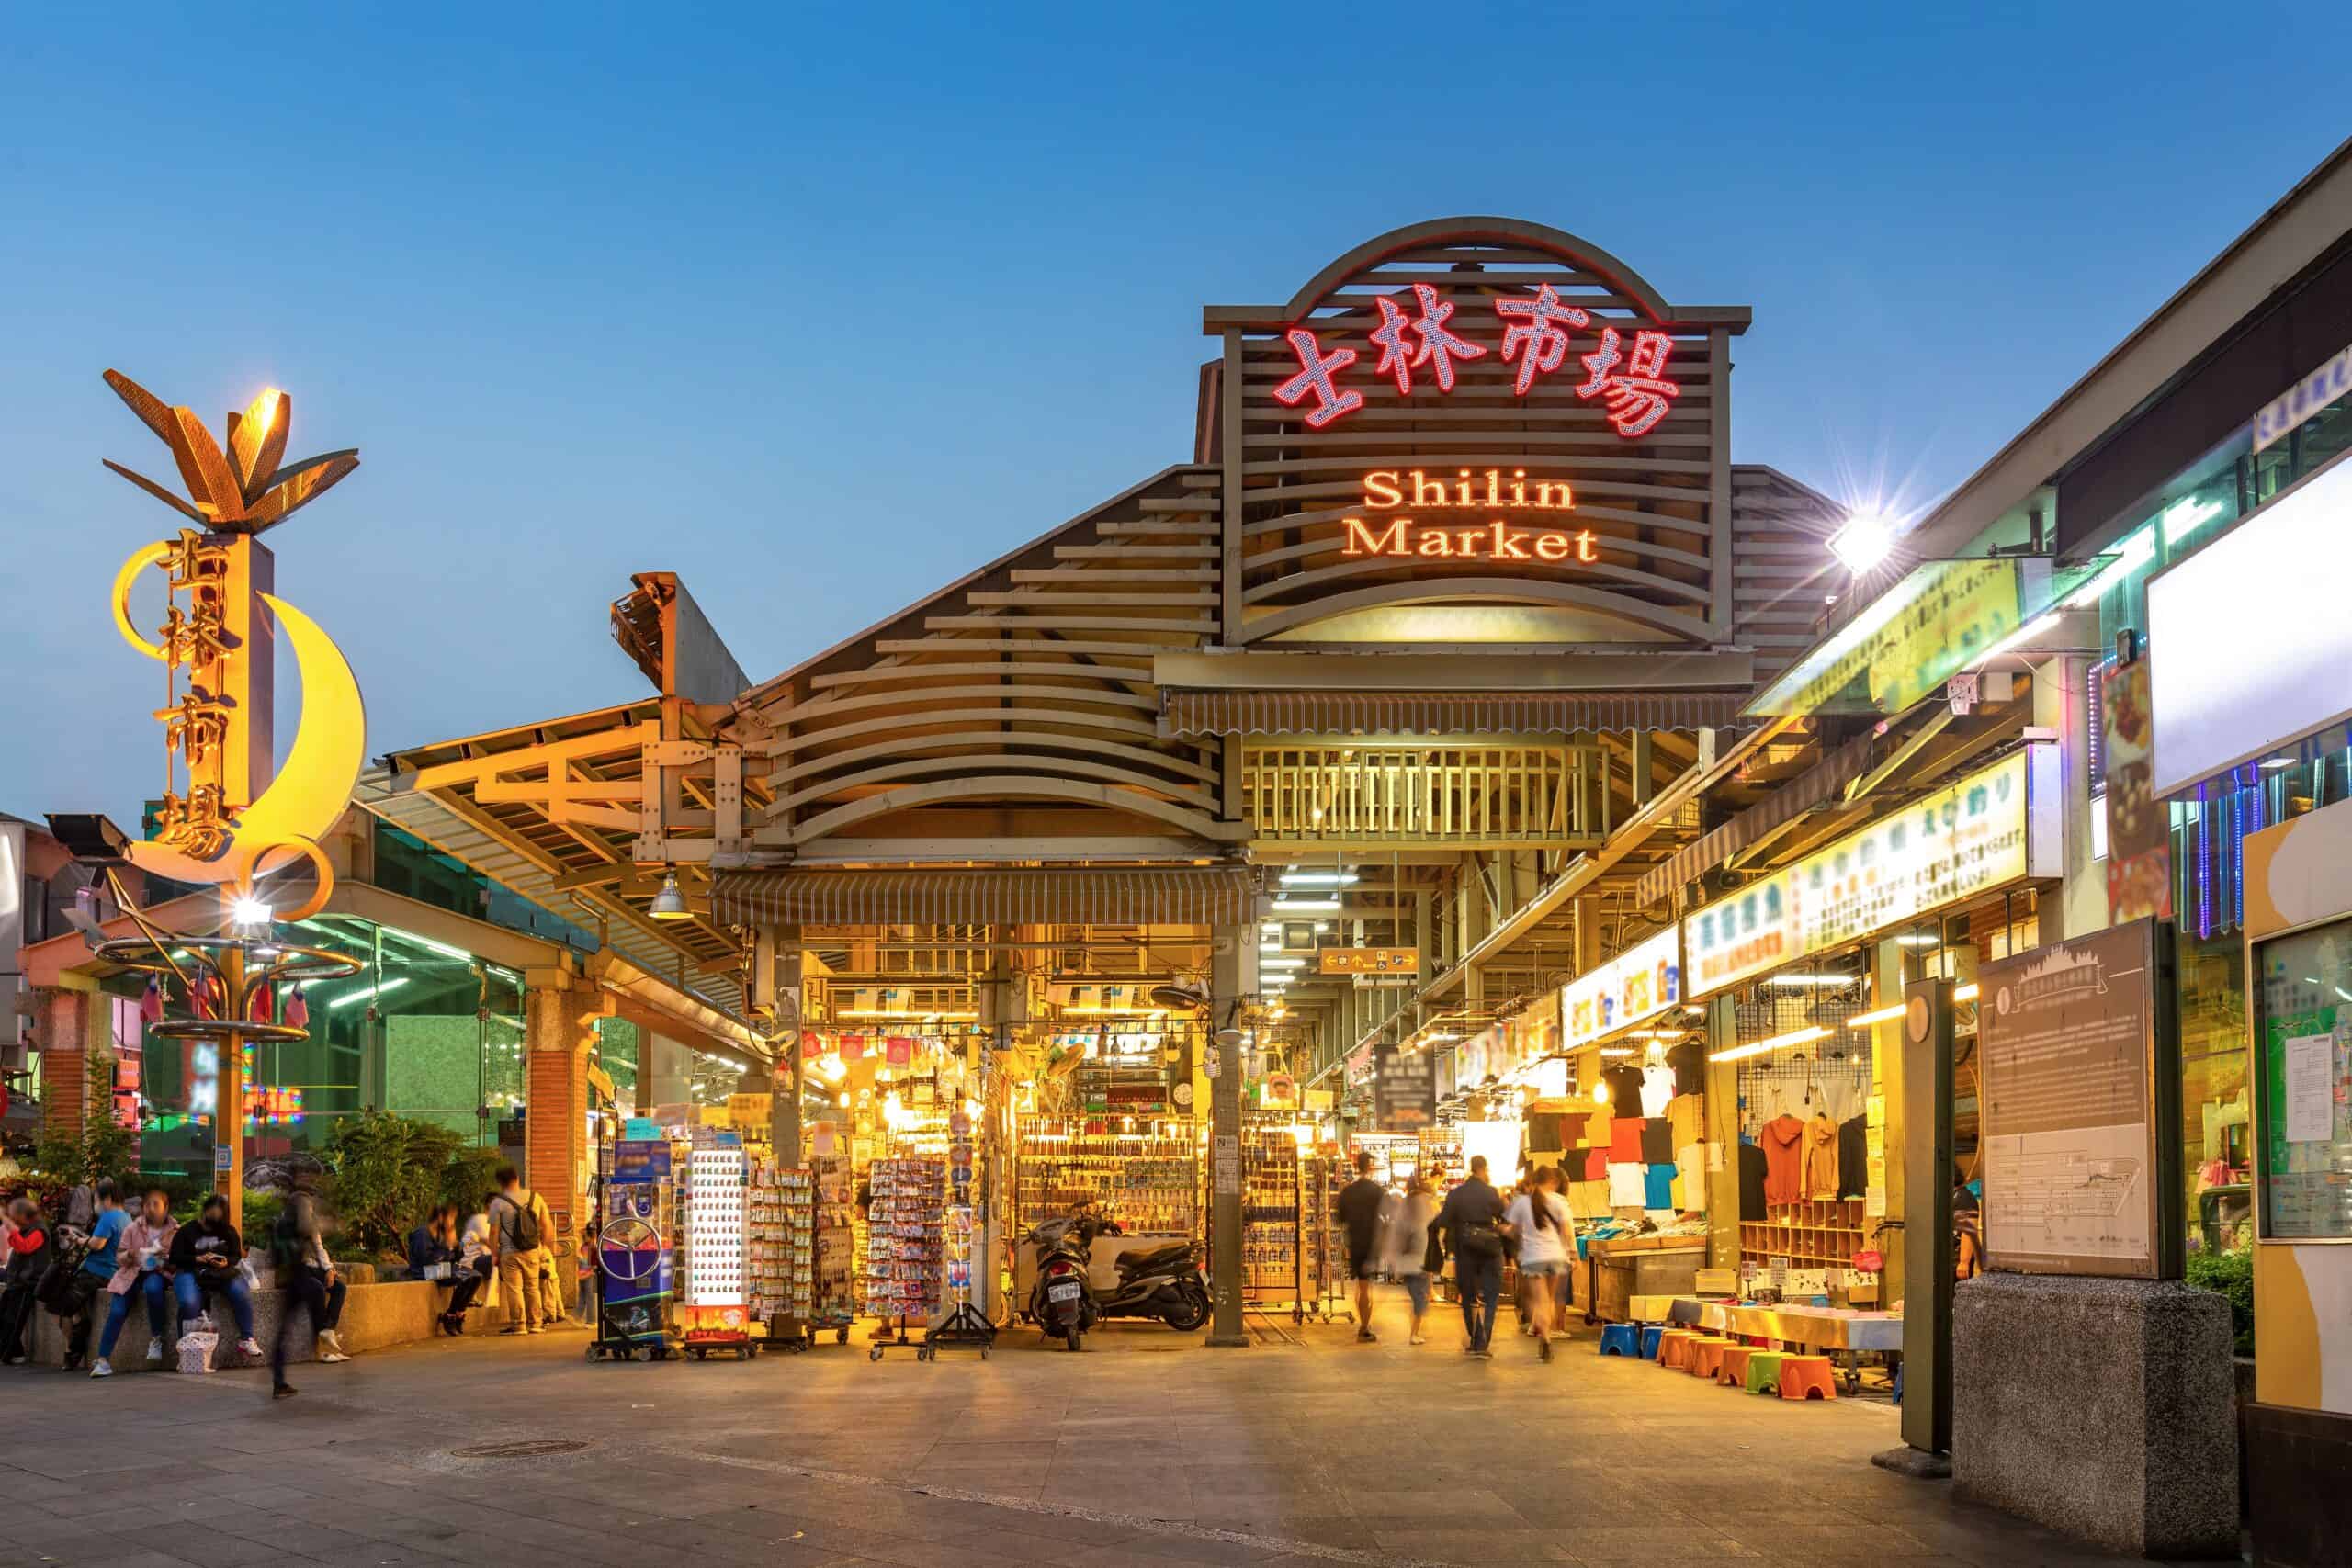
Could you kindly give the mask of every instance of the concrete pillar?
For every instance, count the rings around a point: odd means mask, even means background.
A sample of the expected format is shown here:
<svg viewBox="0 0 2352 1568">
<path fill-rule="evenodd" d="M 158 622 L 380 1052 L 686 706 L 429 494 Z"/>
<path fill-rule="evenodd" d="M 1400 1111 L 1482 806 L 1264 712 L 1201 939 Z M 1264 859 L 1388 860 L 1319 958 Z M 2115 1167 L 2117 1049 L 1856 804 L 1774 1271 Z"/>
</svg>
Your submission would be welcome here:
<svg viewBox="0 0 2352 1568">
<path fill-rule="evenodd" d="M 1908 1134 L 1902 1112 L 1907 1080 L 1903 1020 L 1899 1017 L 1872 1026 L 1872 1091 L 1882 1106 L 1883 1169 L 1886 1190 L 1886 1219 L 1900 1221 L 1905 1216 L 1907 1186 L 1905 1166 Z M 1871 951 L 1871 1010 L 1901 1002 L 1906 979 L 1905 958 L 1911 951 L 1889 937 L 1879 942 Z M 1891 1304 L 1899 1293 L 1906 1261 L 1905 1229 L 1898 1227 L 1878 1233 L 1874 1244 L 1885 1258 L 1881 1287 L 1883 1305 Z M 1866 1214 L 1863 1224 L 1867 1244 L 1876 1219 Z"/>
<path fill-rule="evenodd" d="M 546 1200 L 560 1235 L 571 1235 L 584 1207 L 589 1151 L 584 1129 L 589 1092 L 587 1071 L 598 1010 L 593 992 L 574 988 L 571 976 L 556 970 L 530 970 L 526 976 L 526 1185 Z"/>
<path fill-rule="evenodd" d="M 1243 1325 L 1241 1278 L 1242 1244 L 1239 1139 L 1241 1129 L 1241 1055 L 1238 1032 L 1227 1027 L 1239 1017 L 1240 1005 L 1256 985 L 1256 939 L 1254 927 L 1246 924 L 1216 926 L 1213 936 L 1209 1019 L 1219 1072 L 1211 1084 L 1212 1255 L 1212 1325 L 1207 1342 L 1211 1347 L 1239 1348 L 1249 1343 Z"/>
</svg>

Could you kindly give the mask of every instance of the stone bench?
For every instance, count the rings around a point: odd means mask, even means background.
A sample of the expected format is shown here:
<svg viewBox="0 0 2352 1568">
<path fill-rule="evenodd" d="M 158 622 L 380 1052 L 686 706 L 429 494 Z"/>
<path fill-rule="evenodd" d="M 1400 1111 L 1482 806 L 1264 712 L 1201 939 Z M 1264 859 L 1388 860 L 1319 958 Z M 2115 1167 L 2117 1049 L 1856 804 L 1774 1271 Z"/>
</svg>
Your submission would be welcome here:
<svg viewBox="0 0 2352 1568">
<path fill-rule="evenodd" d="M 345 1350 L 356 1354 L 434 1337 L 449 1292 L 446 1287 L 424 1280 L 350 1285 L 338 1326 Z M 143 1303 L 134 1303 L 118 1340 L 113 1364 L 118 1374 L 151 1371 L 143 1357 L 150 1330 Z M 46 1310 L 37 1310 L 31 1337 L 32 1359 L 38 1365 L 62 1366 L 65 1341 L 62 1323 Z M 268 1287 L 254 1295 L 255 1336 L 266 1357 L 278 1327 L 288 1293 Z M 307 1314 L 302 1314 L 288 1353 L 289 1362 L 313 1361 L 317 1354 Z M 222 1329 L 222 1349 L 234 1357 L 234 1319 L 226 1302 L 212 1298 L 208 1304 Z M 170 1311 L 163 1370 L 176 1370 L 176 1305 Z M 503 1325 L 503 1315 L 487 1314 L 478 1305 L 468 1314 L 469 1333 Z M 98 1317 L 93 1330 L 92 1354 L 97 1331 L 102 1329 L 107 1302 L 103 1291 L 93 1303 Z M 215 1365 L 222 1365 L 221 1351 L 215 1351 Z"/>
</svg>

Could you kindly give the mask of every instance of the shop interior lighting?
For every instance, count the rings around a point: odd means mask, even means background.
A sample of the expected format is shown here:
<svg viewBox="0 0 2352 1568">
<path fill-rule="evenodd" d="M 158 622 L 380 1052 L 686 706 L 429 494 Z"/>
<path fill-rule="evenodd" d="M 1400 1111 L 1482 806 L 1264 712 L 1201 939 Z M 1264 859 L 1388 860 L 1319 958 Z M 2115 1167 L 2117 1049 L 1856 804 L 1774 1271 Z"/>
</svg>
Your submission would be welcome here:
<svg viewBox="0 0 2352 1568">
<path fill-rule="evenodd" d="M 1305 958 L 1294 956 L 1279 956 L 1272 958 L 1262 959 L 1260 965 L 1261 969 L 1299 969 L 1305 967 Z"/>
<path fill-rule="evenodd" d="M 1687 1015 L 1696 1015 L 1702 1014 L 1705 1010 L 1704 1004 L 1685 1004 L 1682 1010 Z"/>
<path fill-rule="evenodd" d="M 1765 983 L 1771 986 L 1790 987 L 1843 987 L 1857 984 L 1860 976 L 1831 973 L 1791 972 L 1772 976 Z"/>
<path fill-rule="evenodd" d="M 1331 887 L 1355 885 L 1359 881 L 1358 874 L 1351 872 L 1326 872 L 1301 870 L 1286 870 L 1281 874 L 1279 881 L 1284 886 L 1317 887 Z"/>
<path fill-rule="evenodd" d="M 1906 1010 L 1906 1003 L 1897 1002 L 1848 1018 L 1844 1024 L 1849 1028 L 1860 1028 L 1901 1018 Z"/>
<path fill-rule="evenodd" d="M 1972 1001 L 1977 998 L 1980 993 L 1980 988 L 1977 983 L 1973 982 L 1954 989 L 1951 998 L 1955 1003 Z"/>
<path fill-rule="evenodd" d="M 325 1004 L 327 1010 L 337 1010 L 390 991 L 409 983 L 408 976 L 396 976 L 383 981 L 373 987 L 353 990 L 333 999 Z"/>
<path fill-rule="evenodd" d="M 2225 509 L 2221 503 L 2202 500 L 2191 495 L 2175 503 L 2161 513 L 2158 521 L 2167 550 L 2177 547 L 2204 525 L 2219 517 Z"/>
<path fill-rule="evenodd" d="M 274 919 L 274 913 L 267 902 L 248 896 L 236 897 L 232 903 L 231 919 L 232 925 L 243 928 L 266 927 Z"/>
<path fill-rule="evenodd" d="M 2140 530 L 2124 542 L 2116 559 L 2067 597 L 2064 603 L 2067 608 L 2086 608 L 2096 604 L 2107 592 L 2153 558 L 2155 537 L 2154 527 L 2146 527 Z"/>
<path fill-rule="evenodd" d="M 1276 897 L 1272 905 L 1275 910 L 1299 913 L 1312 912 L 1337 913 L 1340 908 L 1340 901 L 1335 897 L 1325 898 L 1305 897 Z"/>
<path fill-rule="evenodd" d="M 1767 1054 L 1827 1037 L 1833 1031 L 1822 1025 L 1812 1025 L 1751 1043 L 1736 1046 L 1709 1054 L 1709 1061 L 1732 1061 Z"/>
<path fill-rule="evenodd" d="M 1601 1047 L 1600 1053 L 1600 1056 L 1620 1058 L 1634 1056 L 1636 1053 L 1632 1047 Z"/>
<path fill-rule="evenodd" d="M 1893 550 L 1895 537 L 1894 524 L 1883 513 L 1872 510 L 1851 513 L 1842 527 L 1828 540 L 1830 548 L 1855 576 L 1862 576 L 1881 565 Z"/>
<path fill-rule="evenodd" d="M 2261 771 L 2269 772 L 2293 767 L 2298 760 L 2293 757 L 2273 757 L 2263 761 L 2260 765 Z"/>
<path fill-rule="evenodd" d="M 1916 947 L 1932 947 L 1941 945 L 1942 939 L 1938 935 L 1927 934 L 1905 933 L 1897 936 L 1895 940 L 1901 945 Z"/>
</svg>

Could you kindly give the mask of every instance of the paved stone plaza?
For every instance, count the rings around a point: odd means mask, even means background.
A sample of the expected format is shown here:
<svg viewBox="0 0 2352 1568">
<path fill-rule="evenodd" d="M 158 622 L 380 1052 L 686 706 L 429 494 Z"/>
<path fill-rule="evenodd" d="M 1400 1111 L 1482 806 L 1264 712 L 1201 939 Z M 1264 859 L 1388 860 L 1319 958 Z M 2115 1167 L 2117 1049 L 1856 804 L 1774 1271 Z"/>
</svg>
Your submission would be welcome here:
<svg viewBox="0 0 2352 1568">
<path fill-rule="evenodd" d="M 905 1350 L 873 1364 L 860 1343 L 744 1364 L 587 1365 L 578 1329 L 530 1340 L 469 1337 L 297 1370 L 300 1398 L 271 1404 L 265 1372 L 87 1380 L 41 1369 L 3 1371 L 1 1564 L 222 1568 L 301 1562 L 636 1568 L 645 1563 L 936 1565 L 1565 1563 L 1634 1568 L 1736 1559 L 1805 1564 L 2115 1564 L 2005 1517 L 1954 1503 L 1947 1484 L 1907 1482 L 1870 1467 L 1866 1456 L 1898 1441 L 1896 1412 L 1878 1402 L 1784 1406 L 1566 1343 L 1550 1367 L 1508 1333 L 1491 1363 L 1465 1361 L 1444 1318 L 1429 1345 L 1354 1345 L 1343 1325 L 1282 1333 L 1247 1350 L 1210 1352 L 1161 1329 L 1112 1328 L 1076 1358 L 1014 1330 L 986 1364 L 966 1352 L 921 1365 Z M 545 1442 L 584 1448 L 505 1458 L 480 1450 Z"/>
</svg>

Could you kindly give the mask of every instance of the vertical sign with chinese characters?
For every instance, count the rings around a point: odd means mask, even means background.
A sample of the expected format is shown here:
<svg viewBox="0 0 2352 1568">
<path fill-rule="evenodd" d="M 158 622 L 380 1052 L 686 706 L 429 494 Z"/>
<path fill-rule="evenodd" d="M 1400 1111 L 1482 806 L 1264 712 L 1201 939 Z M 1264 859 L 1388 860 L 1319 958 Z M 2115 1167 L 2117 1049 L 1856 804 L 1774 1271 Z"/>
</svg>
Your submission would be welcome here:
<svg viewBox="0 0 2352 1568">
<path fill-rule="evenodd" d="M 2108 839 L 2107 887 L 2110 923 L 2120 924 L 2146 916 L 2168 919 L 2172 914 L 2169 807 L 2154 794 L 2149 660 L 2144 658 L 2108 667 L 2100 677 Z"/>
</svg>

